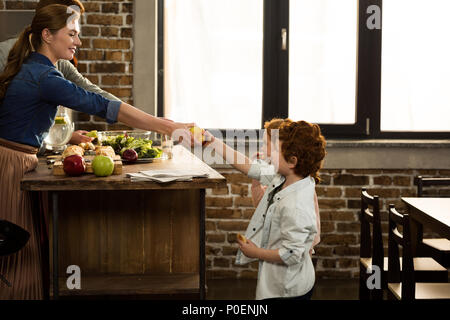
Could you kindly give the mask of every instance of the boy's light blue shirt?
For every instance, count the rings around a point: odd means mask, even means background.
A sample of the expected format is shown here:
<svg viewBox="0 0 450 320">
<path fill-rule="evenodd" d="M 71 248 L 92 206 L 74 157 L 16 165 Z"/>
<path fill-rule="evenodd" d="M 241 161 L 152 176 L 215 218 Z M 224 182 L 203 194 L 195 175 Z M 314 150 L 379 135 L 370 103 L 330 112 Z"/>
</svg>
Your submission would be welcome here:
<svg viewBox="0 0 450 320">
<path fill-rule="evenodd" d="M 269 207 L 270 196 L 273 191 L 285 181 L 284 177 L 276 173 L 273 166 L 261 161 L 257 161 L 252 164 L 247 176 L 259 181 L 268 187 L 255 212 L 248 226 L 245 236 L 252 241 L 259 247 L 267 249 L 279 249 L 280 257 L 284 263 L 275 263 L 260 261 L 256 299 L 263 299 L 277 297 L 288 297 L 305 295 L 313 287 L 315 280 L 315 272 L 309 252 L 317 230 L 314 200 L 315 182 L 311 177 L 307 177 L 285 188 L 274 195 L 273 202 Z M 236 264 L 244 264 L 257 260 L 246 257 L 239 249 L 236 258 Z"/>
</svg>

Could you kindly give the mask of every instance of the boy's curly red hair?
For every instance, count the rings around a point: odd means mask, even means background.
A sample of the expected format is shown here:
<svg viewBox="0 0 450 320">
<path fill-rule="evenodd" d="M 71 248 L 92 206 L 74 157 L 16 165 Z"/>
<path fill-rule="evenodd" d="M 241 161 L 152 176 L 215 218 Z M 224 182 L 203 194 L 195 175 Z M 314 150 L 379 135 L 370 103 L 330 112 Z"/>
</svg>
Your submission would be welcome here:
<svg viewBox="0 0 450 320">
<path fill-rule="evenodd" d="M 326 152 L 325 148 L 326 144 L 325 138 L 321 133 L 320 127 L 316 124 L 312 124 L 305 121 L 299 121 L 295 122 L 289 119 L 285 119 L 281 124 L 279 119 L 275 119 L 276 126 L 279 126 L 279 139 L 283 142 L 281 151 L 286 161 L 294 155 L 297 159 L 297 164 L 294 170 L 295 173 L 303 177 L 312 176 L 318 184 L 320 182 L 319 171 L 321 169 Z M 267 127 L 265 128 L 275 129 L 273 125 L 266 123 Z"/>
</svg>

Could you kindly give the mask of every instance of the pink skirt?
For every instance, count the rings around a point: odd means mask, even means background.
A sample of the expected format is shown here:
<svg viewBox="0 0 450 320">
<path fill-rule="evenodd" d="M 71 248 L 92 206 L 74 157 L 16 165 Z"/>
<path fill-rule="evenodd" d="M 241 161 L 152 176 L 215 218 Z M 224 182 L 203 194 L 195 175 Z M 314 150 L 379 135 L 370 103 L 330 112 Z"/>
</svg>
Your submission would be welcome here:
<svg viewBox="0 0 450 320">
<path fill-rule="evenodd" d="M 16 253 L 8 256 L 0 257 L 0 274 L 4 276 L 10 283 L 11 287 L 0 281 L 0 300 L 11 299 L 17 300 L 34 299 L 43 299 L 43 285 L 41 267 L 42 263 L 41 259 L 39 238 L 36 231 L 33 221 L 31 206 L 31 202 L 29 194 L 20 189 L 20 182 L 25 173 L 33 170 L 37 167 L 38 161 L 36 154 L 37 149 L 30 146 L 23 145 L 0 139 L 0 220 L 7 220 L 21 227 L 30 233 L 30 237 L 25 247 Z"/>
</svg>

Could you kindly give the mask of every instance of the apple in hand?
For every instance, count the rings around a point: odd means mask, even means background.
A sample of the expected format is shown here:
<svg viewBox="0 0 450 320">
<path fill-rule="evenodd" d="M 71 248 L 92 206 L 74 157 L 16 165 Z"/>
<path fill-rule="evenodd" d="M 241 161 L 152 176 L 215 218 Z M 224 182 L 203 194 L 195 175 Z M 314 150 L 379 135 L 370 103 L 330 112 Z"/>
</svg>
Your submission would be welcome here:
<svg viewBox="0 0 450 320">
<path fill-rule="evenodd" d="M 195 140 L 202 143 L 202 145 L 205 145 L 205 143 L 210 141 L 209 137 L 205 136 L 205 129 L 203 129 L 195 126 L 188 129 L 190 130 L 190 131 L 194 137 Z"/>
<path fill-rule="evenodd" d="M 66 157 L 63 162 L 63 169 L 66 174 L 73 176 L 78 176 L 84 173 L 86 169 L 86 166 L 84 158 L 78 155 L 73 155 Z"/>
</svg>

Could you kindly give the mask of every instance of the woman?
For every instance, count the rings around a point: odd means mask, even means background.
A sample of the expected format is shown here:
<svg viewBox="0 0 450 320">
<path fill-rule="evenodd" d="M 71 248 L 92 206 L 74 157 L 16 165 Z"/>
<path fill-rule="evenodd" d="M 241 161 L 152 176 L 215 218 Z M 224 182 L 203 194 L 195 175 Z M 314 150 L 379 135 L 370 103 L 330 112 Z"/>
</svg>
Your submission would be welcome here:
<svg viewBox="0 0 450 320">
<path fill-rule="evenodd" d="M 97 93 L 110 100 L 121 100 L 108 92 L 103 90 L 91 82 L 77 71 L 76 67 L 69 60 L 61 59 L 56 63 L 56 69 L 63 74 L 64 78 L 72 82 L 78 86 L 88 91 Z M 8 54 L 18 39 L 14 38 L 0 42 L 0 73 L 2 73 L 7 62 Z M 76 6 L 80 8 L 80 12 L 84 14 L 85 9 L 82 3 L 78 0 L 40 0 L 36 6 L 36 11 L 46 6 L 54 4 L 60 4 L 70 6 Z M 84 135 L 88 131 L 82 130 L 77 130 L 72 133 L 72 136 L 69 142 L 71 144 L 78 144 L 84 142 L 89 142 L 94 139 Z"/>
<path fill-rule="evenodd" d="M 0 76 L 0 219 L 9 220 L 30 232 L 31 236 L 26 246 L 16 254 L 6 257 L 0 258 L 0 272 L 11 282 L 12 288 L 0 282 L 0 299 L 41 299 L 43 295 L 42 288 L 41 264 L 37 237 L 32 220 L 29 196 L 20 190 L 20 181 L 25 173 L 35 169 L 38 162 L 36 153 L 53 123 L 58 105 L 62 105 L 76 110 L 105 118 L 110 123 L 120 121 L 130 126 L 146 130 L 156 131 L 163 134 L 172 135 L 176 130 L 183 140 L 190 141 L 192 137 L 187 129 L 189 125 L 177 123 L 151 116 L 123 102 L 109 100 L 99 95 L 80 88 L 64 78 L 60 72 L 55 69 L 56 62 L 60 59 L 72 59 L 76 49 L 81 45 L 79 38 L 79 14 L 64 5 L 54 4 L 38 10 L 30 26 L 25 29 L 10 52 L 5 70 Z"/>
</svg>

